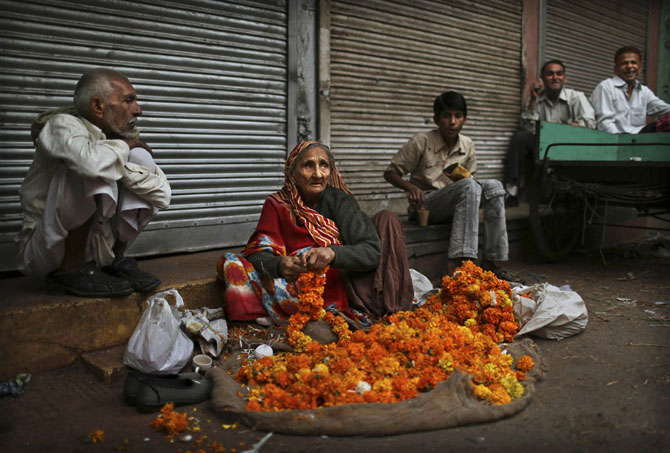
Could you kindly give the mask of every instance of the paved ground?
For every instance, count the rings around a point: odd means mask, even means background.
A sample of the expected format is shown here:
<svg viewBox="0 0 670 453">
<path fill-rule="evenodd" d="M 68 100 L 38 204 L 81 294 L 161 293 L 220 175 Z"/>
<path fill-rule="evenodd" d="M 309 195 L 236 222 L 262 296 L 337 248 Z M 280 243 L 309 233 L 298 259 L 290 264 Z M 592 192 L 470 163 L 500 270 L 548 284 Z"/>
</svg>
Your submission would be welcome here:
<svg viewBox="0 0 670 453">
<path fill-rule="evenodd" d="M 546 281 L 558 285 L 568 284 L 583 297 L 589 310 L 589 323 L 585 333 L 559 342 L 536 340 L 549 368 L 529 406 L 515 416 L 495 422 L 443 430 L 384 437 L 335 438 L 331 437 L 302 437 L 273 434 L 262 448 L 262 452 L 318 452 L 491 451 L 515 449 L 519 451 L 609 451 L 654 452 L 670 450 L 670 320 L 670 244 L 657 241 L 642 247 L 627 247 L 607 254 L 608 267 L 604 267 L 598 254 L 579 254 L 559 265 L 514 262 L 509 265 L 529 282 Z M 119 451 L 197 451 L 194 441 L 206 434 L 200 446 L 205 448 L 214 441 L 220 442 L 225 452 L 241 452 L 248 449 L 266 433 L 251 430 L 213 412 L 208 402 L 182 409 L 200 420 L 201 433 L 193 433 L 193 441 L 171 443 L 148 427 L 154 415 L 142 414 L 123 404 L 121 377 L 106 386 L 79 364 L 66 368 L 34 375 L 24 395 L 18 398 L 0 397 L 0 450 L 10 452 L 47 451 L 68 452 Z M 87 434 L 96 429 L 105 431 L 104 442 L 96 444 L 85 443 Z"/>
</svg>

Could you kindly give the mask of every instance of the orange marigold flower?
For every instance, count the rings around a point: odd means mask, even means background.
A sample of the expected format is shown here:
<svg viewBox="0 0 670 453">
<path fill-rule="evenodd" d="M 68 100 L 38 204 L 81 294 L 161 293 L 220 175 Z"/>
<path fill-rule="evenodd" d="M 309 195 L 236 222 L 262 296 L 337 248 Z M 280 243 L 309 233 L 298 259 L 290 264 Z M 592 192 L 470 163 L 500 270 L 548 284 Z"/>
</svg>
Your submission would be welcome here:
<svg viewBox="0 0 670 453">
<path fill-rule="evenodd" d="M 532 359 L 529 355 L 524 355 L 519 358 L 519 359 L 516 365 L 516 369 L 522 372 L 527 373 L 534 365 L 534 363 Z"/>
<path fill-rule="evenodd" d="M 150 426 L 156 430 L 156 431 L 163 432 L 170 437 L 172 437 L 188 429 L 189 424 L 187 414 L 174 411 L 174 403 L 166 403 L 163 407 L 159 416 L 150 422 Z"/>
</svg>

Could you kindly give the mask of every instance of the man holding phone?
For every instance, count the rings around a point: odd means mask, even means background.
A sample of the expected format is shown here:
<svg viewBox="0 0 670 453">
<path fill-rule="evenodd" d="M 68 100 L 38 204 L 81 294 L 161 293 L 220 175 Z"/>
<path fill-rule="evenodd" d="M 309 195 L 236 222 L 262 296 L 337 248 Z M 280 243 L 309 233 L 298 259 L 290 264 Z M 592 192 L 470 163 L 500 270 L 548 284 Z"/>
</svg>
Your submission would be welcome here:
<svg viewBox="0 0 670 453">
<path fill-rule="evenodd" d="M 526 161 L 533 158 L 532 153 L 534 145 L 534 135 L 537 121 L 545 121 L 595 129 L 596 123 L 594 110 L 583 92 L 565 88 L 567 77 L 564 64 L 558 60 L 549 60 L 542 66 L 540 78 L 531 85 L 529 91 L 529 100 L 526 108 L 521 114 L 521 130 L 515 132 L 511 139 L 506 163 L 505 184 L 507 193 L 506 198 L 506 207 L 518 206 L 518 197 L 523 181 L 526 168 Z"/>
</svg>

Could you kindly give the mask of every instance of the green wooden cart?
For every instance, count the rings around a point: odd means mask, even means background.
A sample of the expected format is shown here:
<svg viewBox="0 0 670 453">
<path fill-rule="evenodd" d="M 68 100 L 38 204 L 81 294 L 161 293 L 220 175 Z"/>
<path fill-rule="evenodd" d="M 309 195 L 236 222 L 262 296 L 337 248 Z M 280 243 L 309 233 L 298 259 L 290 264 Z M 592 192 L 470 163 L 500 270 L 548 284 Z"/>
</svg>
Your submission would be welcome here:
<svg viewBox="0 0 670 453">
<path fill-rule="evenodd" d="M 659 216 L 670 212 L 670 133 L 632 134 L 613 134 L 549 122 L 540 122 L 537 127 L 535 164 L 530 193 L 530 226 L 540 251 L 548 260 L 555 261 L 565 258 L 571 253 L 584 232 L 587 221 L 595 216 L 596 206 L 624 206 L 636 208 L 639 216 Z"/>
</svg>

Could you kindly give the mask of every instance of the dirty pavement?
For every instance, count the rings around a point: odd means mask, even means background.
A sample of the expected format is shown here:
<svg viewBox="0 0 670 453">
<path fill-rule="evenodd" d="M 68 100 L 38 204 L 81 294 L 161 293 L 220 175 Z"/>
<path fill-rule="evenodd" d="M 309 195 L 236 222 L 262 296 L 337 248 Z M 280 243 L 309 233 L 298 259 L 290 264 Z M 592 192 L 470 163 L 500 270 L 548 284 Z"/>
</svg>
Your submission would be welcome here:
<svg viewBox="0 0 670 453">
<path fill-rule="evenodd" d="M 34 374 L 20 397 L 0 397 L 0 450 L 8 452 L 54 451 L 61 452 L 127 451 L 143 452 L 214 451 L 233 452 L 256 451 L 277 453 L 286 452 L 393 452 L 408 451 L 443 452 L 468 450 L 495 451 L 514 449 L 521 451 L 667 451 L 670 441 L 668 418 L 670 406 L 670 246 L 667 241 L 652 241 L 641 245 L 626 245 L 605 252 L 606 266 L 597 252 L 582 252 L 559 264 L 532 264 L 519 260 L 510 262 L 509 269 L 523 277 L 527 284 L 546 281 L 557 286 L 567 285 L 582 296 L 588 308 L 589 322 L 585 333 L 560 341 L 535 339 L 547 365 L 546 373 L 528 407 L 512 417 L 494 422 L 448 429 L 384 437 L 303 437 L 259 432 L 213 412 L 208 401 L 192 406 L 177 407 L 178 412 L 186 412 L 196 430 L 187 439 L 172 442 L 149 426 L 156 414 L 143 414 L 123 402 L 123 373 L 114 374 L 111 384 L 105 384 L 79 362 L 65 368 Z M 97 430 L 104 432 L 102 442 L 92 443 L 89 434 Z"/>
</svg>

